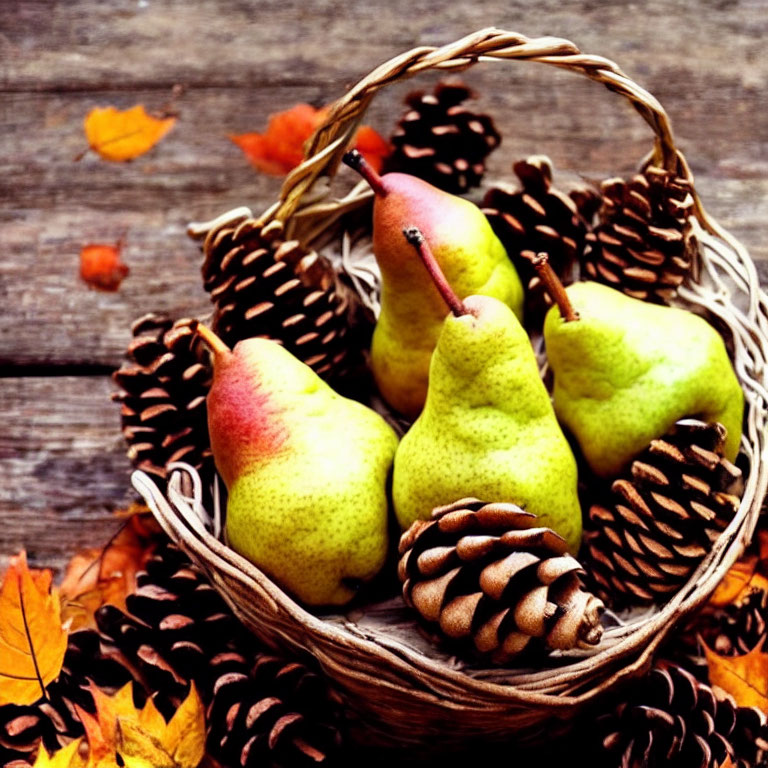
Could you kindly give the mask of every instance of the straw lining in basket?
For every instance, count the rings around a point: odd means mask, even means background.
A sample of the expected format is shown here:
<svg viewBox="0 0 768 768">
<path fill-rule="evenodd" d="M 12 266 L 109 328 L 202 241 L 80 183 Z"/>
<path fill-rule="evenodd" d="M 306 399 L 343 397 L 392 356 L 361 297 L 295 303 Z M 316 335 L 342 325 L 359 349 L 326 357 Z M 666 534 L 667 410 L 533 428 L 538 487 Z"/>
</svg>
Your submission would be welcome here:
<svg viewBox="0 0 768 768">
<path fill-rule="evenodd" d="M 678 292 L 679 304 L 717 318 L 732 343 L 734 366 L 745 394 L 746 414 L 742 450 L 750 465 L 738 513 L 683 589 L 661 608 L 641 613 L 606 629 L 601 644 L 593 649 L 553 654 L 547 669 L 475 669 L 423 644 L 395 600 L 355 615 L 319 618 L 301 608 L 253 565 L 220 542 L 207 528 L 215 525 L 200 504 L 199 480 L 191 468 L 180 464 L 171 473 L 166 494 L 145 473 L 135 472 L 132 480 L 168 534 L 206 571 L 235 612 L 266 643 L 313 655 L 345 695 L 350 713 L 364 723 L 367 741 L 393 745 L 421 745 L 438 733 L 443 746 L 475 736 L 501 736 L 511 730 L 535 733 L 553 716 L 563 717 L 623 679 L 646 668 L 660 643 L 677 621 L 705 601 L 750 540 L 768 484 L 768 440 L 766 432 L 768 337 L 768 298 L 760 289 L 755 269 L 744 247 L 707 215 L 693 191 L 699 255 L 695 279 L 688 279 Z M 360 183 L 342 199 L 328 198 L 328 189 L 344 151 L 378 89 L 427 69 L 462 69 L 478 61 L 530 60 L 573 70 L 628 98 L 656 134 L 655 148 L 648 161 L 693 180 L 685 159 L 675 147 L 667 115 L 656 99 L 630 80 L 612 61 L 581 53 L 572 42 L 555 38 L 530 39 L 518 34 L 489 28 L 441 48 L 416 48 L 378 67 L 331 106 L 327 118 L 311 139 L 305 161 L 286 178 L 279 200 L 261 216 L 260 222 L 281 221 L 287 235 L 319 248 L 333 239 L 347 255 L 346 266 L 355 275 L 349 256 L 352 235 L 344 230 L 344 216 L 370 201 L 370 191 Z M 375 284 L 375 271 L 358 264 L 360 283 Z M 228 215 L 250 216 L 246 208 Z M 197 226 L 199 235 L 213 224 Z M 375 311 L 375 294 L 372 290 L 370 308 Z"/>
</svg>

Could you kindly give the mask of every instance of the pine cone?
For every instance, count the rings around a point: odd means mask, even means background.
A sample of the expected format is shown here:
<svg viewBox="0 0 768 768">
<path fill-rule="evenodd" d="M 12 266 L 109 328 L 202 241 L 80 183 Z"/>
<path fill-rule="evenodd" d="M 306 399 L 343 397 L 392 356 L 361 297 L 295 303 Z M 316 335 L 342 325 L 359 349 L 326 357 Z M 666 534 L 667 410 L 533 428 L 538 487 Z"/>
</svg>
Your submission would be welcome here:
<svg viewBox="0 0 768 768">
<path fill-rule="evenodd" d="M 489 153 L 500 144 L 501 138 L 490 116 L 471 112 L 460 104 L 474 95 L 462 82 L 442 81 L 436 87 L 433 94 L 426 94 L 422 91 L 411 92 L 406 98 L 407 109 L 390 139 L 395 149 L 386 161 L 385 171 L 405 172 L 423 179 L 444 190 L 456 194 L 463 193 L 479 184 L 485 172 L 485 160 Z"/>
<path fill-rule="evenodd" d="M 672 298 L 690 270 L 697 250 L 691 226 L 694 205 L 691 181 L 676 177 L 669 171 L 650 166 L 627 182 L 621 179 L 608 180 L 602 183 L 603 204 L 598 225 L 583 256 L 582 277 L 599 281 L 639 299 L 663 303 Z"/>
<path fill-rule="evenodd" d="M 165 477 L 167 464 L 182 460 L 198 469 L 206 488 L 213 480 L 214 466 L 208 437 L 206 399 L 212 375 L 208 354 L 189 326 L 196 321 L 186 318 L 175 321 L 165 314 L 148 314 L 137 320 L 132 327 L 133 338 L 127 350 L 128 362 L 113 374 L 113 379 L 124 391 L 113 394 L 113 399 L 121 403 L 122 430 L 128 445 L 128 455 L 134 466 L 161 479 Z"/>
<path fill-rule="evenodd" d="M 264 765 L 293 766 L 328 764 L 338 753 L 341 743 L 340 733 L 335 723 L 334 706 L 330 701 L 324 681 L 302 664 L 266 655 L 258 656 L 254 664 L 249 665 L 244 656 L 230 651 L 214 657 L 210 662 L 215 680 L 207 713 L 209 752 L 229 766 L 247 768 Z"/>
<path fill-rule="evenodd" d="M 168 718 L 186 694 L 188 683 L 193 680 L 207 708 L 208 745 L 211 756 L 228 766 L 250 766 L 258 764 L 299 765 L 302 759 L 321 763 L 337 751 L 340 740 L 337 724 L 339 708 L 323 680 L 302 664 L 263 654 L 210 583 L 179 549 L 170 544 L 151 557 L 144 573 L 139 575 L 137 592 L 126 599 L 127 615 L 113 606 L 104 606 L 96 615 L 104 646 L 118 651 L 136 671 L 161 713 Z"/>
<path fill-rule="evenodd" d="M 721 607 L 708 606 L 701 612 L 695 615 L 683 629 L 675 634 L 682 651 L 690 655 L 699 652 L 699 639 L 721 656 L 746 655 L 768 636 L 768 593 L 760 589 L 754 589 L 737 603 L 730 603 Z"/>
<path fill-rule="evenodd" d="M 417 520 L 401 537 L 399 550 L 401 557 L 398 570 L 406 603 L 417 610 L 423 619 L 445 637 L 470 645 L 497 664 L 504 664 L 523 652 L 550 649 L 566 649 L 599 643 L 602 633 L 599 618 L 603 607 L 602 602 L 582 589 L 579 577 L 583 569 L 566 551 L 565 541 L 551 529 L 536 527 L 536 516 L 512 504 L 483 502 L 476 499 L 462 499 L 453 504 L 435 509 L 429 521 Z"/>
<path fill-rule="evenodd" d="M 574 267 L 583 254 L 592 220 L 600 202 L 599 194 L 587 188 L 574 191 L 569 196 L 552 187 L 553 168 L 550 159 L 544 156 L 533 156 L 514 164 L 513 168 L 523 188 L 515 191 L 501 185 L 489 189 L 482 203 L 482 209 L 520 274 L 526 287 L 526 317 L 533 324 L 539 323 L 552 301 L 530 261 L 538 252 L 546 252 L 553 268 L 565 285 L 572 283 Z"/>
<path fill-rule="evenodd" d="M 680 420 L 663 438 L 654 441 L 632 464 L 628 475 L 613 482 L 611 502 L 592 505 L 584 534 L 582 558 L 585 568 L 597 585 L 597 593 L 609 602 L 635 604 L 663 601 L 685 583 L 738 510 L 740 499 L 741 471 L 722 456 L 727 431 L 719 423 L 709 424 L 693 419 Z"/>
<path fill-rule="evenodd" d="M 251 218 L 243 217 L 216 224 L 208 233 L 203 246 L 204 260 L 202 271 L 204 286 L 215 306 L 213 329 L 229 347 L 244 338 L 263 337 L 277 341 L 326 380 L 335 380 L 344 376 L 357 361 L 351 349 L 354 345 L 348 330 L 355 305 L 352 301 L 352 293 L 340 283 L 332 265 L 313 251 L 306 251 L 297 240 L 282 240 L 282 227 L 277 221 L 263 227 Z"/>
<path fill-rule="evenodd" d="M 623 700 L 616 705 L 609 705 L 596 722 L 599 744 L 591 765 L 632 768 L 718 768 L 728 756 L 738 768 L 762 766 L 768 746 L 768 728 L 764 714 L 754 707 L 737 707 L 730 698 L 717 698 L 710 687 L 679 666 L 661 661 L 646 677 L 642 678 L 625 690 Z"/>
</svg>

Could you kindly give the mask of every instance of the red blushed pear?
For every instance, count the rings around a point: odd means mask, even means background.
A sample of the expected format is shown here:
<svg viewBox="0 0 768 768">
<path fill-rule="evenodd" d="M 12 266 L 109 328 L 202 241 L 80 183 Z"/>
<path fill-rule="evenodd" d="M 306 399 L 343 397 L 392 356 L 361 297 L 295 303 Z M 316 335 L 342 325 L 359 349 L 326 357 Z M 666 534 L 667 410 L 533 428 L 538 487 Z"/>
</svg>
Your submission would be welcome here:
<svg viewBox="0 0 768 768">
<path fill-rule="evenodd" d="M 228 490 L 226 530 L 228 543 L 301 601 L 313 605 L 343 604 L 353 597 L 360 583 L 370 580 L 382 568 L 387 552 L 387 482 L 398 438 L 381 416 L 358 402 L 339 396 L 308 367 L 275 342 L 263 339 L 241 340 L 232 351 L 214 334 L 202 325 L 196 329 L 213 353 L 214 379 L 208 398 L 209 429 L 215 464 Z"/>
<path fill-rule="evenodd" d="M 420 231 L 410 228 L 404 233 L 414 253 L 424 261 L 424 272 L 432 280 L 450 313 L 445 317 L 431 363 L 427 396 L 423 411 L 399 444 L 395 459 L 393 477 L 393 501 L 400 526 L 405 529 L 417 519 L 427 519 L 432 509 L 469 496 L 513 503 L 538 516 L 541 525 L 551 528 L 565 539 L 572 554 L 578 551 L 581 534 L 581 513 L 577 493 L 577 470 L 575 458 L 558 424 L 528 336 L 509 307 L 492 297 L 474 295 L 460 300 L 443 275 Z"/>
<path fill-rule="evenodd" d="M 412 248 L 401 236 L 405 226 L 417 226 L 428 242 L 447 281 L 459 297 L 475 294 L 493 296 L 511 308 L 518 317 L 522 316 L 523 289 L 515 269 L 483 213 L 472 202 L 443 191 L 416 177 L 401 173 L 377 174 L 358 152 L 352 151 L 343 160 L 359 172 L 374 190 L 373 223 L 373 248 L 381 273 L 381 312 L 372 338 L 371 365 L 376 384 L 385 399 L 393 408 L 414 419 L 423 406 L 426 395 L 430 360 L 445 316 L 445 304 Z"/>
</svg>

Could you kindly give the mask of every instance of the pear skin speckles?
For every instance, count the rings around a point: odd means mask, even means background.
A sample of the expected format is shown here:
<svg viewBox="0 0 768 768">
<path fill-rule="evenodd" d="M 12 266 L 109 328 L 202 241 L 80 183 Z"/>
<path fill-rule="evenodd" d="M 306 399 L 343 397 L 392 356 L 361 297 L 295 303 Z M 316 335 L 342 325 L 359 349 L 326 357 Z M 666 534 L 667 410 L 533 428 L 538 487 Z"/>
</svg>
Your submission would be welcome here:
<svg viewBox="0 0 768 768">
<path fill-rule="evenodd" d="M 461 299 L 473 293 L 493 296 L 511 307 L 518 317 L 522 316 L 523 289 L 518 275 L 503 246 L 479 208 L 471 202 L 442 191 L 415 177 L 392 172 L 381 177 L 390 193 L 374 202 L 373 247 L 382 275 L 381 312 L 374 334 L 371 352 L 371 367 L 378 387 L 389 404 L 403 414 L 415 419 L 422 408 L 426 394 L 430 356 L 435 346 L 447 309 L 415 251 L 402 235 L 402 228 L 416 226 L 422 231 L 449 282 Z"/>
<path fill-rule="evenodd" d="M 586 282 L 570 285 L 566 291 L 581 319 L 566 324 L 555 306 L 545 317 L 544 334 L 549 362 L 554 374 L 554 405 L 559 419 L 573 434 L 594 473 L 607 477 L 615 476 L 654 439 L 664 434 L 681 418 L 696 417 L 708 422 L 720 421 L 729 431 L 724 455 L 732 462 L 737 455 L 741 438 L 744 397 L 721 337 L 702 317 L 681 309 L 645 303 L 601 284 Z"/>
<path fill-rule="evenodd" d="M 310 369 L 277 344 L 260 341 L 247 347 L 248 354 L 239 356 L 239 368 L 222 370 L 211 388 L 221 387 L 208 413 L 213 445 L 223 445 L 227 449 L 215 457 L 220 473 L 229 479 L 226 530 L 228 544 L 303 602 L 314 605 L 344 604 L 356 594 L 350 584 L 370 580 L 382 567 L 387 553 L 388 481 L 398 438 L 381 416 L 359 403 L 339 396 Z M 244 380 L 253 383 L 253 397 L 245 412 L 261 403 L 264 412 L 237 425 L 236 408 L 246 397 Z M 281 441 L 265 441 L 260 434 L 248 433 L 266 426 L 282 436 Z M 234 390 L 239 395 L 235 403 L 226 399 Z M 233 374 L 238 378 L 237 386 L 230 386 Z"/>
<path fill-rule="evenodd" d="M 402 440 L 396 454 L 393 475 L 393 498 L 397 519 L 405 529 L 415 520 L 428 518 L 433 508 L 469 496 L 514 503 L 538 516 L 541 524 L 552 528 L 567 540 L 570 552 L 577 552 L 581 535 L 581 512 L 577 495 L 577 467 L 572 452 L 558 424 L 527 335 L 509 309 L 493 298 L 474 296 L 464 302 L 477 316 L 447 317 L 431 362 L 429 387 L 424 410 Z"/>
</svg>

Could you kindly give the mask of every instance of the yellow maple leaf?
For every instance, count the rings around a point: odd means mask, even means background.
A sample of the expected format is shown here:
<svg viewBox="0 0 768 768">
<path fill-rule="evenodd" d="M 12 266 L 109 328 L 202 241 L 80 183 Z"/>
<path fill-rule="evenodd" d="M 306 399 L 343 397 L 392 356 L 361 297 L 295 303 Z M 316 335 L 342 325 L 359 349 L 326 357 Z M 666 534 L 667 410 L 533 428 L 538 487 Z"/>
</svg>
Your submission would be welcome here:
<svg viewBox="0 0 768 768">
<path fill-rule="evenodd" d="M 168 724 L 150 699 L 142 709 L 137 709 L 133 702 L 132 684 L 128 683 L 111 697 L 92 685 L 91 691 L 96 707 L 95 717 L 78 708 L 90 749 L 87 768 L 110 768 L 115 765 L 119 754 L 120 762 L 126 768 L 196 768 L 204 756 L 205 727 L 202 703 L 194 685 Z"/>
<path fill-rule="evenodd" d="M 721 656 L 704 645 L 711 686 L 720 688 L 731 695 L 739 706 L 756 706 L 768 715 L 768 653 L 763 652 L 764 638 L 748 654 L 733 656 Z"/>
<path fill-rule="evenodd" d="M 169 132 L 176 122 L 176 117 L 156 118 L 146 113 L 143 105 L 137 105 L 129 109 L 120 111 L 113 106 L 92 109 L 85 118 L 84 127 L 89 146 L 103 158 L 110 161 L 118 162 L 131 160 L 147 152 Z"/>
<path fill-rule="evenodd" d="M 193 684 L 186 698 L 177 709 L 161 736 L 161 743 L 163 747 L 173 758 L 177 766 L 181 768 L 193 768 L 199 764 L 205 754 L 205 725 L 203 705 L 196 689 Z"/>
<path fill-rule="evenodd" d="M 79 753 L 79 750 L 82 739 L 77 739 L 61 749 L 49 755 L 42 745 L 39 750 L 33 768 L 83 768 L 85 764 Z"/>
<path fill-rule="evenodd" d="M 0 704 L 30 705 L 43 695 L 45 686 L 57 678 L 61 669 L 67 645 L 67 633 L 62 627 L 59 598 L 56 590 L 51 588 L 52 575 L 50 571 L 30 571 L 27 564 L 24 551 L 12 558 L 0 590 Z"/>
</svg>

